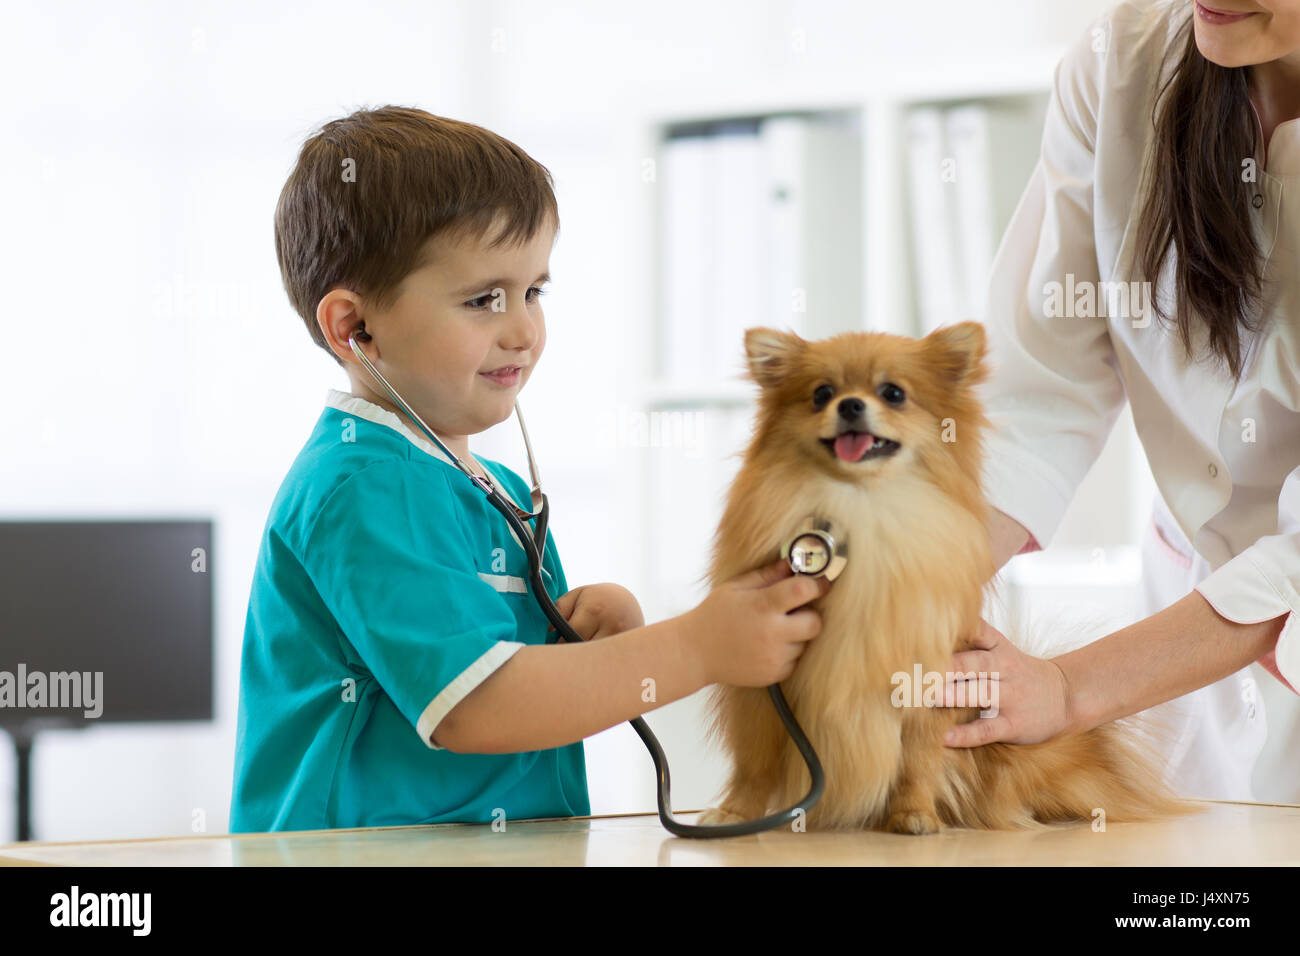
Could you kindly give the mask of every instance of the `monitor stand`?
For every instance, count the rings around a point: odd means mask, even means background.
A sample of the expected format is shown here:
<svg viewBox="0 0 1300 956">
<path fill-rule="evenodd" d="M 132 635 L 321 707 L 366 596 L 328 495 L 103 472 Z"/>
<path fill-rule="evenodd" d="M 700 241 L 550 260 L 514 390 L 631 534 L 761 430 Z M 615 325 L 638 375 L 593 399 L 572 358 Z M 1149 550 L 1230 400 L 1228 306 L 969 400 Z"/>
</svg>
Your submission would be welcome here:
<svg viewBox="0 0 1300 956">
<path fill-rule="evenodd" d="M 31 753 L 36 729 L 27 725 L 3 727 L 12 739 L 16 758 L 16 791 L 17 803 L 16 826 L 16 840 L 22 842 L 31 840 L 30 808 L 31 804 Z"/>
</svg>

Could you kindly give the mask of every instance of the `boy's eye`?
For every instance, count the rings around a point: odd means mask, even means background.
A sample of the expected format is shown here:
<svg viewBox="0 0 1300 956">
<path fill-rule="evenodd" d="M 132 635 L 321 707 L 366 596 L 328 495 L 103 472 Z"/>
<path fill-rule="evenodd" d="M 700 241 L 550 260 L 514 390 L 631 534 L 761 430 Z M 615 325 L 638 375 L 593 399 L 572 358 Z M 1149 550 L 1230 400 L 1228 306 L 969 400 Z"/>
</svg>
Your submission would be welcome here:
<svg viewBox="0 0 1300 956">
<path fill-rule="evenodd" d="M 834 390 L 832 386 L 823 384 L 814 391 L 813 398 L 815 408 L 819 409 L 823 407 L 830 401 L 834 394 Z"/>
<path fill-rule="evenodd" d="M 905 393 L 903 389 L 895 384 L 890 382 L 886 382 L 880 388 L 878 392 L 883 399 L 888 403 L 894 405 L 899 405 L 905 400 Z"/>
<path fill-rule="evenodd" d="M 464 304 L 469 308 L 477 310 L 485 310 L 490 308 L 498 297 L 493 293 L 488 293 L 474 299 L 469 300 Z M 544 290 L 538 287 L 531 287 L 526 294 L 526 301 L 536 301 L 536 299 L 545 293 Z M 501 297 L 501 300 L 504 304 L 504 292 Z"/>
</svg>

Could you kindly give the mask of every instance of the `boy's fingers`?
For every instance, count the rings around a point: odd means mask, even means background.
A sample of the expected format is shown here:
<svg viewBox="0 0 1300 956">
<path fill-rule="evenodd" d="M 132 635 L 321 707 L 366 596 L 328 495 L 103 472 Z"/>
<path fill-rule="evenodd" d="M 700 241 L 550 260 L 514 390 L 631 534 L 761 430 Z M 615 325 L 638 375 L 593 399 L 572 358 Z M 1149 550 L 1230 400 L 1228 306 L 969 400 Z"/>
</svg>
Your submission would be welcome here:
<svg viewBox="0 0 1300 956">
<path fill-rule="evenodd" d="M 789 623 L 792 640 L 807 641 L 817 637 L 822 627 L 821 615 L 813 609 L 804 608 L 787 614 L 786 619 Z"/>
<path fill-rule="evenodd" d="M 585 640 L 589 639 L 596 630 L 598 623 L 590 612 L 583 608 L 577 611 L 568 621 L 569 627 Z"/>
<path fill-rule="evenodd" d="M 567 619 L 572 611 L 577 599 L 577 597 L 582 588 L 578 588 L 567 592 L 555 601 L 556 609 Z"/>
<path fill-rule="evenodd" d="M 823 578 L 814 578 L 804 575 L 798 575 L 772 585 L 769 590 L 773 600 L 781 610 L 788 611 L 801 606 L 827 593 L 831 585 Z"/>
<path fill-rule="evenodd" d="M 563 623 L 568 624 L 570 630 L 583 640 L 588 640 L 591 635 L 591 631 L 596 630 L 594 625 L 583 611 L 580 611 L 571 618 L 569 618 Z M 568 640 L 568 636 L 564 636 L 564 640 Z"/>
<path fill-rule="evenodd" d="M 765 587 L 793 574 L 786 560 L 779 559 L 772 563 L 752 570 L 734 579 L 734 583 L 739 587 L 756 588 Z"/>
</svg>

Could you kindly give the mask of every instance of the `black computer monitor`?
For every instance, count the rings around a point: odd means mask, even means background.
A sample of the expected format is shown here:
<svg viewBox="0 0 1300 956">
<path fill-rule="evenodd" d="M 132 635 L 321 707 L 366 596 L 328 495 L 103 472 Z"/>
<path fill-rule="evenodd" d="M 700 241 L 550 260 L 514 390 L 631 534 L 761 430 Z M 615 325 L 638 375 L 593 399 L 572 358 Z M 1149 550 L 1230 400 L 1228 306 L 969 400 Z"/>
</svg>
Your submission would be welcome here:
<svg viewBox="0 0 1300 956">
<path fill-rule="evenodd" d="M 109 722 L 212 720 L 213 712 L 212 522 L 206 520 L 66 521 L 0 521 L 0 730 L 7 731 L 14 741 L 17 771 L 16 832 L 18 841 L 31 839 L 31 756 L 34 734 L 41 729 L 86 727 Z"/>
<path fill-rule="evenodd" d="M 0 521 L 0 728 L 7 729 L 34 723 L 39 726 L 87 726 L 118 722 L 211 720 L 213 712 L 212 522 L 203 520 L 98 521 Z M 39 686 L 43 681 L 45 700 L 41 707 Z M 91 702 L 98 681 L 98 700 Z"/>
</svg>

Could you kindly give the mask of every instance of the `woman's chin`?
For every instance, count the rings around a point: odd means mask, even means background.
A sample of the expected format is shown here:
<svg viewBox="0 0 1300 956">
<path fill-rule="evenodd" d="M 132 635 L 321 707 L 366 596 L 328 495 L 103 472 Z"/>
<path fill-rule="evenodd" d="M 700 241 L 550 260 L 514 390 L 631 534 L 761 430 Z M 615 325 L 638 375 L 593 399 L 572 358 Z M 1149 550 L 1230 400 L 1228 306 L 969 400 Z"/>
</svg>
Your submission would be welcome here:
<svg viewBox="0 0 1300 956">
<path fill-rule="evenodd" d="M 1195 28 L 1197 47 L 1202 56 L 1211 63 L 1224 68 L 1234 68 L 1254 65 L 1274 58 L 1255 54 L 1256 43 L 1231 42 L 1217 32 L 1226 29 L 1222 27 L 1203 27 L 1198 23 Z"/>
</svg>

